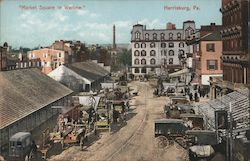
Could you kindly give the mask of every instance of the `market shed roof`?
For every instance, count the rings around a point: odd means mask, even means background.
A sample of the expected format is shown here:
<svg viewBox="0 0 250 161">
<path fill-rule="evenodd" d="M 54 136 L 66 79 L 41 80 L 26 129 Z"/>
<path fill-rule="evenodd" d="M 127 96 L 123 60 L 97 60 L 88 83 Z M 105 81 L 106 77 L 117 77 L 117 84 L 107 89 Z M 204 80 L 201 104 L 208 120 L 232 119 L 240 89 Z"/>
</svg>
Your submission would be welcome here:
<svg viewBox="0 0 250 161">
<path fill-rule="evenodd" d="M 69 64 L 65 65 L 65 66 L 73 71 L 79 75 L 93 82 L 99 79 L 108 75 L 110 73 L 102 67 L 95 63 L 91 61 L 83 61 L 85 62 L 81 62 Z"/>
<path fill-rule="evenodd" d="M 229 107 L 231 102 L 232 112 L 232 116 L 233 118 L 236 122 L 236 126 L 235 130 L 243 129 L 249 127 L 249 111 L 248 113 L 249 107 L 249 91 L 248 89 L 245 89 L 237 91 L 228 94 L 217 99 L 209 101 L 206 103 L 198 106 L 198 109 L 199 113 L 204 115 L 208 123 L 208 128 L 213 129 L 215 129 L 215 116 L 214 112 L 220 110 L 224 110 L 229 111 Z"/>
<path fill-rule="evenodd" d="M 58 100 L 72 93 L 72 91 L 58 82 L 49 77 L 38 70 L 39 69 L 25 69 L 15 70 L 0 72 L 0 119 L 1 117 L 0 125 L 0 129 L 1 129 L 30 114 Z"/>
</svg>

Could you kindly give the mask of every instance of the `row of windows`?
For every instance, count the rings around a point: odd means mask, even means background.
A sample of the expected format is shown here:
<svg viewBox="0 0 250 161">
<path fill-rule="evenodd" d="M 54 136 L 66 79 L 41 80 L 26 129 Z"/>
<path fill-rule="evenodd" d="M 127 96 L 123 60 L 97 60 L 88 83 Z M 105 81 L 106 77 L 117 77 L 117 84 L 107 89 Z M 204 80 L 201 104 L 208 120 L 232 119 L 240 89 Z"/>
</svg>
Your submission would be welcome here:
<svg viewBox="0 0 250 161">
<path fill-rule="evenodd" d="M 161 56 L 167 56 L 167 50 L 161 50 Z M 156 56 L 156 51 L 155 50 L 151 50 L 150 52 L 150 56 Z M 169 56 L 174 56 L 174 51 L 173 50 L 169 50 L 168 52 Z M 134 53 L 134 56 L 140 56 L 140 51 L 136 50 Z M 142 50 L 141 52 L 141 56 L 146 56 L 147 55 L 145 50 Z M 183 55 L 185 53 L 184 50 L 179 50 L 179 55 Z"/>
<path fill-rule="evenodd" d="M 135 43 L 134 46 L 134 48 L 141 48 L 139 47 L 143 48 L 146 48 L 146 43 L 142 43 L 141 46 L 139 43 Z M 160 47 L 161 45 L 161 48 L 166 48 L 167 47 L 167 43 L 161 43 Z M 175 47 L 174 46 L 174 43 L 170 42 L 169 44 L 168 42 L 168 47 L 171 48 Z M 185 45 L 184 42 L 180 42 L 179 45 L 180 48 L 184 48 Z M 150 48 L 155 48 L 156 44 L 153 42 L 151 43 L 150 44 Z"/>
<path fill-rule="evenodd" d="M 147 65 L 146 59 L 141 59 L 141 62 L 139 59 L 135 59 L 134 62 L 135 65 L 139 65 L 139 64 L 143 65 Z M 150 63 L 151 65 L 155 65 L 156 63 L 156 61 L 153 57 L 151 60 L 150 58 Z M 173 58 L 169 58 L 168 60 L 168 64 L 173 64 Z M 162 63 L 165 64 L 167 64 L 167 59 L 162 59 Z"/>
<path fill-rule="evenodd" d="M 136 32 L 135 35 L 135 39 L 139 40 L 141 36 L 141 33 L 140 32 Z M 166 37 L 165 33 L 161 33 L 160 35 L 160 39 L 163 40 L 165 40 L 165 35 Z M 169 36 L 169 40 L 173 40 L 174 34 L 173 33 L 169 33 L 168 36 Z M 182 34 L 181 33 L 177 33 L 177 40 L 181 40 Z M 153 40 L 157 40 L 157 35 L 158 37 L 157 33 L 153 33 Z M 143 36 L 145 36 L 145 40 L 149 40 L 149 33 L 147 33 Z"/>
<path fill-rule="evenodd" d="M 135 68 L 135 73 L 140 73 L 140 69 L 139 68 Z M 141 73 L 146 73 L 146 68 L 142 68 L 141 71 Z"/>
<path fill-rule="evenodd" d="M 152 65 L 156 64 L 156 60 L 153 58 L 151 59 L 150 60 L 150 64 Z M 138 65 L 139 63 L 140 65 L 140 60 L 139 59 L 135 59 L 134 62 L 134 64 Z M 142 65 L 146 65 L 147 63 L 146 64 L 146 59 L 141 59 L 141 63 Z"/>
<path fill-rule="evenodd" d="M 36 54 L 34 53 L 30 53 L 30 58 L 36 58 Z M 47 53 L 43 53 L 43 58 L 46 58 L 51 55 Z M 57 55 L 59 58 L 62 57 L 62 53 L 58 53 Z M 39 56 L 38 55 L 38 57 L 39 57 Z"/>
</svg>

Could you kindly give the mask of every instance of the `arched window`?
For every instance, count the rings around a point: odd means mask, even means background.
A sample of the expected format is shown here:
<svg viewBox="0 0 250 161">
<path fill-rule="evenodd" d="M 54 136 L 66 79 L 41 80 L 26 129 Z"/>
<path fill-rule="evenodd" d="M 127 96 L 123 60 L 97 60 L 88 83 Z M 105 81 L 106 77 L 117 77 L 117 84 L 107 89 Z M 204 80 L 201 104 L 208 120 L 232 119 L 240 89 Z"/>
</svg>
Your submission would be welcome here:
<svg viewBox="0 0 250 161">
<path fill-rule="evenodd" d="M 135 59 L 134 62 L 134 64 L 138 65 L 139 63 L 139 59 Z"/>
<path fill-rule="evenodd" d="M 145 35 L 145 40 L 149 40 L 149 34 L 147 32 Z"/>
<path fill-rule="evenodd" d="M 153 35 L 153 40 L 157 40 L 157 34 L 155 32 Z"/>
<path fill-rule="evenodd" d="M 177 40 L 181 40 L 181 33 L 177 33 Z"/>
<path fill-rule="evenodd" d="M 135 34 L 135 38 L 138 39 L 140 39 L 140 32 L 136 32 Z"/>
<path fill-rule="evenodd" d="M 169 56 L 174 56 L 174 51 L 173 50 L 169 50 Z"/>
<path fill-rule="evenodd" d="M 161 40 L 164 40 L 165 38 L 165 34 L 163 33 L 161 33 Z"/>
<path fill-rule="evenodd" d="M 169 33 L 169 40 L 173 40 L 173 33 Z"/>
<path fill-rule="evenodd" d="M 169 64 L 173 64 L 173 58 L 169 58 Z"/>
<path fill-rule="evenodd" d="M 139 43 L 135 43 L 134 46 L 135 48 L 139 48 L 140 44 L 139 46 Z"/>
<path fill-rule="evenodd" d="M 179 45 L 180 48 L 183 48 L 184 47 L 184 43 L 182 42 L 180 42 Z"/>
<path fill-rule="evenodd" d="M 152 65 L 156 64 L 156 61 L 153 57 L 150 61 L 151 66 Z"/>
<path fill-rule="evenodd" d="M 185 58 L 184 53 L 185 53 L 184 50 L 179 50 L 178 58 L 180 59 Z"/>
<path fill-rule="evenodd" d="M 146 65 L 146 59 L 141 59 L 141 63 L 142 65 Z"/>
<path fill-rule="evenodd" d="M 155 50 L 151 50 L 150 52 L 150 56 L 156 56 L 156 51 Z"/>
<path fill-rule="evenodd" d="M 184 50 L 179 50 L 179 54 L 184 54 Z"/>
<path fill-rule="evenodd" d="M 161 43 L 161 48 L 166 48 L 166 43 Z"/>
<path fill-rule="evenodd" d="M 134 53 L 134 56 L 140 56 L 140 53 L 137 49 Z"/>
<path fill-rule="evenodd" d="M 141 56 L 146 56 L 146 51 L 144 50 L 141 51 Z"/>
<path fill-rule="evenodd" d="M 150 45 L 151 48 L 155 48 L 155 43 L 153 41 Z"/>
<path fill-rule="evenodd" d="M 142 43 L 141 46 L 141 48 L 146 48 L 146 43 Z"/>
</svg>

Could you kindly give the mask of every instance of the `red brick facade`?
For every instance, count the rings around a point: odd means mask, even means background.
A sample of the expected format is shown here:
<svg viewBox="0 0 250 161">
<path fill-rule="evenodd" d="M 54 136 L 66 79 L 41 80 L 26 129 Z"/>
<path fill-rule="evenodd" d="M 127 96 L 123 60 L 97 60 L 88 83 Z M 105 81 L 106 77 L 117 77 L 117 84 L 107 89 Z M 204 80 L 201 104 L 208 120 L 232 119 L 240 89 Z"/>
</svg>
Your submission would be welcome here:
<svg viewBox="0 0 250 161">
<path fill-rule="evenodd" d="M 249 16 L 249 10 L 248 5 L 249 1 L 245 0 L 222 0 L 222 4 L 221 11 L 223 16 L 222 18 L 223 28 L 221 32 L 223 43 L 223 54 L 222 58 L 223 62 L 223 80 L 228 81 L 234 83 L 239 83 L 250 84 L 250 63 L 249 59 L 250 55 L 249 50 L 250 46 L 249 45 L 249 19 L 248 14 Z"/>
</svg>

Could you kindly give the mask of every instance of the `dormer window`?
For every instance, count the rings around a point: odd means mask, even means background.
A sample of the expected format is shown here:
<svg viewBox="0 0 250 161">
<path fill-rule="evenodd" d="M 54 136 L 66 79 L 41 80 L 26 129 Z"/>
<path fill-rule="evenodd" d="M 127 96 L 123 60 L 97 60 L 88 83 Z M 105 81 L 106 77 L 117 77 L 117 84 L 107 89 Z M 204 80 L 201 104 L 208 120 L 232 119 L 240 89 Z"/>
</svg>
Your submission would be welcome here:
<svg viewBox="0 0 250 161">
<path fill-rule="evenodd" d="M 173 33 L 169 33 L 169 40 L 173 40 Z"/>
<path fill-rule="evenodd" d="M 135 35 L 135 39 L 139 40 L 140 38 L 140 32 L 136 32 Z"/>
<path fill-rule="evenodd" d="M 181 40 L 181 33 L 177 33 L 177 40 Z"/>
<path fill-rule="evenodd" d="M 157 40 L 157 34 L 155 32 L 153 35 L 153 40 Z"/>
<path fill-rule="evenodd" d="M 164 40 L 165 38 L 165 34 L 163 33 L 161 33 L 161 40 Z"/>
<path fill-rule="evenodd" d="M 149 40 L 149 34 L 147 32 L 145 35 L 145 40 Z"/>
</svg>

